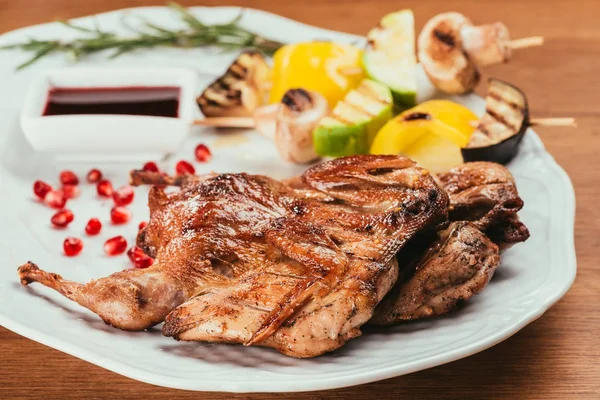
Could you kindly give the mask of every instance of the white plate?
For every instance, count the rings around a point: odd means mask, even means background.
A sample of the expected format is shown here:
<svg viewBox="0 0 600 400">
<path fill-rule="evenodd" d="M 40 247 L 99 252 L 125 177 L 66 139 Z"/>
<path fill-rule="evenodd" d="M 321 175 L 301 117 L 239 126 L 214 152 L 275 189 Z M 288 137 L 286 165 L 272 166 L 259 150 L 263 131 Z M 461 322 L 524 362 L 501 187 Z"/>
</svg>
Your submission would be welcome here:
<svg viewBox="0 0 600 400">
<path fill-rule="evenodd" d="M 61 242 L 66 235 L 81 235 L 87 219 L 93 216 L 108 220 L 109 202 L 96 200 L 93 186 L 84 184 L 81 199 L 70 204 L 77 218 L 67 231 L 51 230 L 49 221 L 52 211 L 32 200 L 31 185 L 37 177 L 56 184 L 58 172 L 67 167 L 33 152 L 18 129 L 17 113 L 28 81 L 37 70 L 64 66 L 62 55 L 47 59 L 17 74 L 12 68 L 26 56 L 15 53 L 0 53 L 0 200 L 0 321 L 5 327 L 25 336 L 131 378 L 162 386 L 194 390 L 244 392 L 304 391 L 328 389 L 360 384 L 413 372 L 459 359 L 483 350 L 507 338 L 540 316 L 567 292 L 577 272 L 573 241 L 574 193 L 568 177 L 545 150 L 538 136 L 532 130 L 526 135 L 520 155 L 510 166 L 526 204 L 520 215 L 531 231 L 531 239 L 504 253 L 502 264 L 488 288 L 457 312 L 446 317 L 401 325 L 383 331 L 366 333 L 332 354 L 308 360 L 291 359 L 268 349 L 226 345 L 178 342 L 162 336 L 158 327 L 147 332 L 127 333 L 106 326 L 97 316 L 39 284 L 24 288 L 18 283 L 16 267 L 27 260 L 33 260 L 44 268 L 79 282 L 107 275 L 128 266 L 126 256 L 110 259 L 102 254 L 102 243 L 106 238 L 123 232 L 132 242 L 139 221 L 147 218 L 143 189 L 137 189 L 133 223 L 120 228 L 107 226 L 98 238 L 85 238 L 85 249 L 79 257 L 67 258 L 61 255 Z M 216 171 L 244 171 L 282 177 L 300 172 L 299 168 L 281 163 L 273 147 L 256 134 L 216 134 L 210 131 L 199 131 L 191 137 L 179 155 L 161 163 L 170 172 L 178 158 L 192 159 L 193 147 L 200 141 L 210 144 L 215 161 L 198 167 L 198 172 Z M 185 50 L 165 49 L 128 55 L 114 61 L 96 58 L 83 64 L 96 67 L 153 66 L 190 67 L 203 72 L 203 85 L 222 71 L 233 56 L 205 50 Z M 261 11 L 247 10 L 243 23 L 267 36 L 289 42 L 319 38 L 350 42 L 360 38 L 307 26 Z M 0 38 L 0 43 L 32 37 L 67 37 L 73 33 L 56 24 L 46 24 L 12 32 Z M 162 23 L 178 23 L 165 8 L 140 8 L 126 11 Z M 135 165 L 98 165 L 115 184 L 126 183 L 126 171 Z M 196 8 L 198 15 L 210 21 L 232 17 L 237 11 L 231 8 Z M 105 29 L 118 29 L 122 11 L 98 15 L 97 20 Z M 482 99 L 472 95 L 459 99 L 481 113 Z M 90 165 L 68 165 L 82 176 Z M 92 26 L 93 18 L 82 18 L 78 22 Z M 52 365 L 52 360 L 39 360 Z"/>
</svg>

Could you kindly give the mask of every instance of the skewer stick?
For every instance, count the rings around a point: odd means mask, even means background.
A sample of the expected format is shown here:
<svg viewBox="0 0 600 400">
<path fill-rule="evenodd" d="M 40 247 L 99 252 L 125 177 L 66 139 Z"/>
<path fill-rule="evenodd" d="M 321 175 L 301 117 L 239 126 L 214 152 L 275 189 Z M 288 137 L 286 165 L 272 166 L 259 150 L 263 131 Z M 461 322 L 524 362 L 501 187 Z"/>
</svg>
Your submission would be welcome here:
<svg viewBox="0 0 600 400">
<path fill-rule="evenodd" d="M 577 124 L 575 118 L 566 117 L 568 118 L 531 118 L 529 121 L 529 126 L 536 126 L 559 127 L 577 127 Z M 471 126 L 478 127 L 480 122 L 478 121 L 470 121 Z"/>
<path fill-rule="evenodd" d="M 544 41 L 544 36 L 533 36 L 529 37 L 512 40 L 508 42 L 508 47 L 512 49 L 519 49 L 537 46 L 543 45 Z"/>
<path fill-rule="evenodd" d="M 255 128 L 255 122 L 253 118 L 249 117 L 213 117 L 211 118 L 207 118 L 194 121 L 194 125 L 211 127 L 224 128 Z"/>
<path fill-rule="evenodd" d="M 529 122 L 529 126 L 548 126 L 553 127 L 551 126 L 566 127 L 577 127 L 575 118 L 532 118 Z"/>
</svg>

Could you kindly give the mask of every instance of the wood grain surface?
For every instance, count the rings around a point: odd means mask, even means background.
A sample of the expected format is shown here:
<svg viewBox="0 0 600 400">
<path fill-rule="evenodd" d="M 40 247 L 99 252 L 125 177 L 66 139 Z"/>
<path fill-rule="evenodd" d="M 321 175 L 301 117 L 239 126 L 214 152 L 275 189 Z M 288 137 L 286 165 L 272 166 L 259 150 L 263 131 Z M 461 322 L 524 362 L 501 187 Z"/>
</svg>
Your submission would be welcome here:
<svg viewBox="0 0 600 400">
<path fill-rule="evenodd" d="M 398 399 L 599 399 L 600 394 L 600 266 L 598 255 L 600 244 L 600 206 L 600 161 L 600 1 L 532 0 L 478 0 L 346 1 L 326 0 L 296 1 L 249 0 L 245 1 L 181 1 L 187 5 L 238 5 L 262 9 L 319 26 L 363 35 L 384 14 L 402 7 L 413 7 L 419 29 L 428 18 L 439 12 L 453 10 L 463 12 L 479 23 L 501 20 L 510 27 L 513 37 L 543 35 L 547 40 L 545 46 L 518 52 L 510 63 L 487 68 L 484 73 L 505 79 L 519 86 L 528 94 L 533 116 L 538 117 L 577 117 L 578 129 L 537 128 L 549 150 L 566 170 L 574 183 L 577 199 L 577 218 L 575 236 L 578 264 L 578 277 L 569 293 L 542 317 L 505 342 L 474 356 L 432 369 L 372 384 L 332 391 L 282 395 L 235 395 L 219 393 L 197 393 L 165 389 L 134 381 L 19 336 L 0 327 L 0 399 L 232 399 L 311 398 L 331 399 L 393 398 Z M 0 0 L 0 32 L 59 18 L 71 18 L 120 8 L 163 4 L 159 1 L 131 0 Z"/>
</svg>

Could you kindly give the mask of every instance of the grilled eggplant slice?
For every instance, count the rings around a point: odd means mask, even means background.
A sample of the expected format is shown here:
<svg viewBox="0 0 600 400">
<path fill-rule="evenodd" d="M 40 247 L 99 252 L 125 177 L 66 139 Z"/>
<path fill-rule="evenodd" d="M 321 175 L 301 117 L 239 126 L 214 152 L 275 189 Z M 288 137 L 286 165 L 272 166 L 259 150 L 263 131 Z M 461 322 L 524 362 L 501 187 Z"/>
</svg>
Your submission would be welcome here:
<svg viewBox="0 0 600 400">
<path fill-rule="evenodd" d="M 489 80 L 486 101 L 486 111 L 479 124 L 466 147 L 461 150 L 465 162 L 476 161 L 490 161 L 503 164 L 510 162 L 518 152 L 519 146 L 529 125 L 529 113 L 527 100 L 525 94 L 518 88 L 506 82 L 493 78 Z"/>
<path fill-rule="evenodd" d="M 270 74 L 270 69 L 264 56 L 259 52 L 252 50 L 244 51 L 230 66 L 225 74 L 212 83 L 197 99 L 197 103 L 205 117 L 251 117 L 257 108 L 263 104 L 266 96 L 266 89 Z"/>
</svg>

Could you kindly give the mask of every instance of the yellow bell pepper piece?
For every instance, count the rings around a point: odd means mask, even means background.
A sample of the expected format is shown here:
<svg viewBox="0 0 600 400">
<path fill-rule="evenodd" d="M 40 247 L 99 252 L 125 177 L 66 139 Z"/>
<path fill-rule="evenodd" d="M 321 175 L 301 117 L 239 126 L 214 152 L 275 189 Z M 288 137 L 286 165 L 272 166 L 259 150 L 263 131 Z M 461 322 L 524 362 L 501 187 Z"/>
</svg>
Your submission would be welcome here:
<svg viewBox="0 0 600 400">
<path fill-rule="evenodd" d="M 371 154 L 402 154 L 413 159 L 433 172 L 440 172 L 460 164 L 463 162 L 460 149 L 466 145 L 475 129 L 473 122 L 478 122 L 477 116 L 466 107 L 454 102 L 446 100 L 432 100 L 420 104 L 404 112 L 386 124 L 377 134 L 371 148 Z"/>
<path fill-rule="evenodd" d="M 356 87 L 366 75 L 362 67 L 362 50 L 349 45 L 327 42 L 305 42 L 307 43 L 290 44 L 282 47 L 273 56 L 273 85 L 270 95 L 270 103 L 280 102 L 286 91 L 293 88 L 301 88 L 319 92 L 326 98 L 331 108 L 335 107 L 338 101 L 342 100 L 347 92 Z"/>
</svg>

